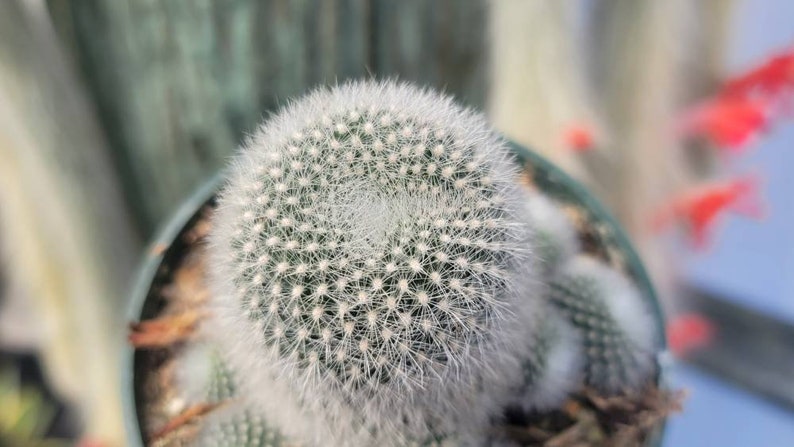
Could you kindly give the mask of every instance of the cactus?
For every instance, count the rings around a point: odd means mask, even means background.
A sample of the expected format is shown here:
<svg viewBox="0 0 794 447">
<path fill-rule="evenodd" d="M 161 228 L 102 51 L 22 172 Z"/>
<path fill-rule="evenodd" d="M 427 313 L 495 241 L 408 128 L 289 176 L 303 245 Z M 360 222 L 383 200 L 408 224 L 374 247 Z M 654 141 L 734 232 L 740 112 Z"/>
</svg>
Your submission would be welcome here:
<svg viewBox="0 0 794 447">
<path fill-rule="evenodd" d="M 572 222 L 557 203 L 535 191 L 529 198 L 527 202 L 528 214 L 532 216 L 533 228 L 535 232 L 534 242 L 536 255 L 542 262 L 548 272 L 553 273 L 579 250 L 577 235 Z"/>
<path fill-rule="evenodd" d="M 284 436 L 251 401 L 237 393 L 238 387 L 234 372 L 230 368 L 217 348 L 205 343 L 201 343 L 190 349 L 179 358 L 182 375 L 177 381 L 182 396 L 194 396 L 196 402 L 221 403 L 222 407 L 203 420 L 195 439 L 191 444 L 200 447 L 232 446 L 239 447 L 298 447 L 302 445 Z M 409 443 L 405 447 L 451 447 L 460 445 L 453 436 L 443 439 L 430 439 L 420 443 L 416 442 Z"/>
<path fill-rule="evenodd" d="M 185 380 L 185 389 L 212 402 L 231 401 L 224 411 L 209 419 L 198 440 L 204 445 L 289 445 L 466 445 L 482 443 L 504 407 L 515 403 L 529 410 L 547 410 L 561 403 L 583 380 L 608 393 L 639 386 L 653 371 L 654 324 L 628 279 L 598 261 L 581 255 L 575 228 L 558 203 L 522 187 L 517 166 L 504 143 L 479 115 L 456 106 L 448 97 L 394 82 L 358 82 L 316 92 L 291 104 L 267 122 L 247 141 L 232 163 L 212 221 L 209 249 L 212 319 L 202 332 L 224 356 L 197 354 Z"/>
<path fill-rule="evenodd" d="M 223 359 L 218 347 L 205 339 L 187 347 L 176 359 L 176 365 L 174 369 L 176 373 L 175 380 L 176 389 L 182 401 L 193 404 L 200 403 L 219 403 L 233 398 L 237 393 L 237 385 L 234 377 L 234 373 Z"/>
<path fill-rule="evenodd" d="M 198 436 L 196 444 L 201 447 L 269 447 L 294 446 L 297 445 L 286 441 L 279 431 L 267 423 L 264 417 L 253 410 L 238 406 L 234 406 L 230 408 L 225 408 L 210 416 L 209 420 L 205 421 L 202 429 Z"/>
<path fill-rule="evenodd" d="M 206 340 L 195 344 L 177 358 L 178 365 L 176 369 L 178 375 L 176 379 L 178 395 L 191 404 L 208 403 L 220 405 L 201 421 L 200 428 L 191 444 L 200 447 L 277 447 L 286 446 L 295 447 L 299 444 L 288 442 L 277 427 L 267 421 L 266 417 L 237 392 L 239 386 L 234 372 L 229 366 L 216 346 Z"/>
<path fill-rule="evenodd" d="M 635 390 L 646 382 L 654 367 L 654 349 L 656 325 L 637 290 L 624 275 L 592 257 L 582 255 L 569 260 L 558 275 L 550 283 L 548 295 L 549 301 L 555 305 L 578 331 L 581 337 L 585 356 L 585 382 L 602 392 L 611 393 Z"/>
<path fill-rule="evenodd" d="M 582 364 L 581 341 L 575 330 L 554 309 L 547 309 L 544 319 L 541 324 L 540 331 L 529 357 L 525 360 L 522 381 L 515 391 L 515 397 L 511 404 L 516 405 L 527 411 L 541 411 L 556 408 L 561 404 L 571 391 L 576 389 L 581 379 Z"/>
<path fill-rule="evenodd" d="M 542 311 L 536 264 L 532 255 L 532 223 L 515 166 L 503 141 L 477 115 L 432 92 L 390 82 L 361 82 L 316 92 L 292 104 L 258 130 L 235 159 L 220 197 L 210 239 L 211 283 L 218 324 L 217 335 L 249 396 L 267 417 L 291 436 L 322 444 L 400 445 L 454 433 L 481 432 L 521 376 L 522 364 L 534 361 L 533 347 Z"/>
</svg>

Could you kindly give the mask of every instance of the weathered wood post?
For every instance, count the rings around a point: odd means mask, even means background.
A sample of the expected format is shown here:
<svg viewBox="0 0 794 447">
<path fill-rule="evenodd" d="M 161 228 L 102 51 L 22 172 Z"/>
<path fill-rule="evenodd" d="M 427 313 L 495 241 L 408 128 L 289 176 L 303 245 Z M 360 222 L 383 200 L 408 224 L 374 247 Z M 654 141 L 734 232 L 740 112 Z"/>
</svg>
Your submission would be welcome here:
<svg viewBox="0 0 794 447">
<path fill-rule="evenodd" d="M 52 2 L 53 14 L 64 38 L 70 42 L 98 108 L 127 194 L 136 211 L 140 227 L 146 235 L 192 189 L 220 167 L 241 140 L 267 114 L 290 98 L 315 86 L 361 77 L 395 77 L 445 89 L 469 104 L 482 106 L 485 96 L 485 40 L 487 13 L 485 0 L 428 1 L 346 0 L 184 0 L 148 1 L 88 0 L 77 2 Z"/>
</svg>

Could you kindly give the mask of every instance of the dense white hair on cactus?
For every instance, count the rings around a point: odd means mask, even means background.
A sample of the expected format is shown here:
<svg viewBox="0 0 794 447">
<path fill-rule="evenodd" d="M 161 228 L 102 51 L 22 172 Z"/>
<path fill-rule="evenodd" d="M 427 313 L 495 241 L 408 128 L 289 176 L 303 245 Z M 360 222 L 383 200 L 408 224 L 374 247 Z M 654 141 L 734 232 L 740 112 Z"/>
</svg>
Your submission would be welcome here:
<svg viewBox="0 0 794 447">
<path fill-rule="evenodd" d="M 522 358 L 530 351 L 536 328 L 539 293 L 531 248 L 532 227 L 517 169 L 503 141 L 487 126 L 483 118 L 436 93 L 393 82 L 358 82 L 314 92 L 275 115 L 251 137 L 233 163 L 214 218 L 210 239 L 211 281 L 220 334 L 233 369 L 239 371 L 247 392 L 286 433 L 325 445 L 396 445 L 484 427 L 521 374 Z M 287 406 L 301 417 L 284 417 Z M 289 402 L 273 398 L 274 391 L 288 397 Z"/>
<path fill-rule="evenodd" d="M 571 220 L 565 213 L 559 204 L 537 192 L 531 194 L 527 203 L 528 213 L 532 216 L 535 233 L 535 244 L 537 256 L 541 259 L 549 272 L 553 272 L 568 259 L 579 251 L 579 243 L 576 230 Z"/>
<path fill-rule="evenodd" d="M 199 334 L 201 339 L 186 346 L 186 349 L 177 353 L 175 371 L 176 401 L 182 403 L 181 412 L 189 405 L 206 404 L 220 404 L 217 408 L 201 419 L 198 430 L 189 445 L 200 447 L 279 447 L 284 446 L 295 447 L 299 445 L 284 437 L 279 428 L 271 421 L 245 396 L 238 393 L 238 379 L 227 363 L 223 352 L 206 336 L 211 334 L 213 328 L 202 327 Z"/>
<path fill-rule="evenodd" d="M 581 255 L 570 260 L 562 269 L 559 275 L 550 283 L 549 299 L 581 334 L 586 356 L 585 378 L 588 383 L 604 392 L 613 393 L 635 389 L 645 383 L 654 369 L 654 359 L 657 325 L 641 293 L 626 276 L 591 256 Z"/>
<path fill-rule="evenodd" d="M 522 387 L 516 394 L 517 399 L 513 402 L 526 411 L 536 410 L 540 411 L 558 408 L 569 394 L 580 386 L 583 376 L 582 370 L 584 363 L 581 340 L 576 330 L 553 309 L 548 309 L 544 317 L 540 333 L 533 351 L 538 356 L 532 361 L 527 361 L 524 371 L 525 379 Z"/>
<path fill-rule="evenodd" d="M 287 446 L 294 447 L 298 445 L 284 438 L 280 431 L 261 414 L 256 409 L 234 401 L 229 405 L 218 408 L 202 421 L 201 429 L 197 434 L 193 444 L 197 447 L 278 447 Z"/>
<path fill-rule="evenodd" d="M 214 351 L 209 344 L 200 341 L 186 345 L 185 349 L 181 350 L 175 358 L 174 376 L 177 395 L 187 403 L 193 404 L 207 401 L 210 396 L 208 391 L 213 387 L 214 373 Z"/>
</svg>

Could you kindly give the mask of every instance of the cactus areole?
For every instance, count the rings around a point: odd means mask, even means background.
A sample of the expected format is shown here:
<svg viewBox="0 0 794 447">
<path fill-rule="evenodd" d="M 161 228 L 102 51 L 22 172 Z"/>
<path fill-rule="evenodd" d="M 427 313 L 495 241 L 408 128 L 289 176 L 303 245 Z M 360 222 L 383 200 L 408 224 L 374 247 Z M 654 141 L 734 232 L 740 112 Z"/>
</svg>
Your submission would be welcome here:
<svg viewBox="0 0 794 447">
<path fill-rule="evenodd" d="M 440 440 L 459 445 L 483 445 L 506 406 L 515 405 L 537 412 L 556 407 L 583 383 L 608 393 L 618 393 L 622 382 L 637 389 L 655 376 L 655 354 L 661 347 L 652 293 L 641 267 L 622 236 L 603 243 L 617 245 L 633 269 L 627 276 L 594 258 L 585 262 L 573 223 L 558 202 L 528 188 L 522 180 L 523 169 L 510 146 L 476 113 L 435 92 L 393 82 L 364 81 L 318 90 L 286 106 L 249 137 L 226 171 L 211 220 L 207 257 L 210 317 L 201 330 L 233 378 L 241 410 L 213 431 L 211 443 L 227 443 L 222 433 L 245 433 L 252 421 L 267 421 L 269 435 L 307 445 L 430 445 Z M 247 421 L 244 427 L 229 426 L 232 420 Z M 569 265 L 594 265 L 582 271 Z"/>
</svg>

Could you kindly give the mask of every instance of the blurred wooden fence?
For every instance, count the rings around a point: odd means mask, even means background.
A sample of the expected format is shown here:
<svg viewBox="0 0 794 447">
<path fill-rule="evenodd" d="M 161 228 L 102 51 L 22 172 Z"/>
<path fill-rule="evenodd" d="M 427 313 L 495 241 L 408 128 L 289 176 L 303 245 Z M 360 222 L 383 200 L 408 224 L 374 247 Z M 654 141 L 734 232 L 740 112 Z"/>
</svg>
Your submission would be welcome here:
<svg viewBox="0 0 794 447">
<path fill-rule="evenodd" d="M 77 57 L 95 102 L 129 199 L 145 235 L 193 188 L 222 166 L 245 134 L 251 132 L 264 116 L 291 98 L 321 84 L 340 82 L 350 78 L 398 76 L 403 79 L 442 88 L 473 105 L 482 106 L 486 94 L 484 37 L 487 14 L 483 0 L 404 1 L 374 0 L 285 0 L 263 1 L 241 0 L 88 0 L 75 2 L 51 1 L 57 27 Z"/>
</svg>

